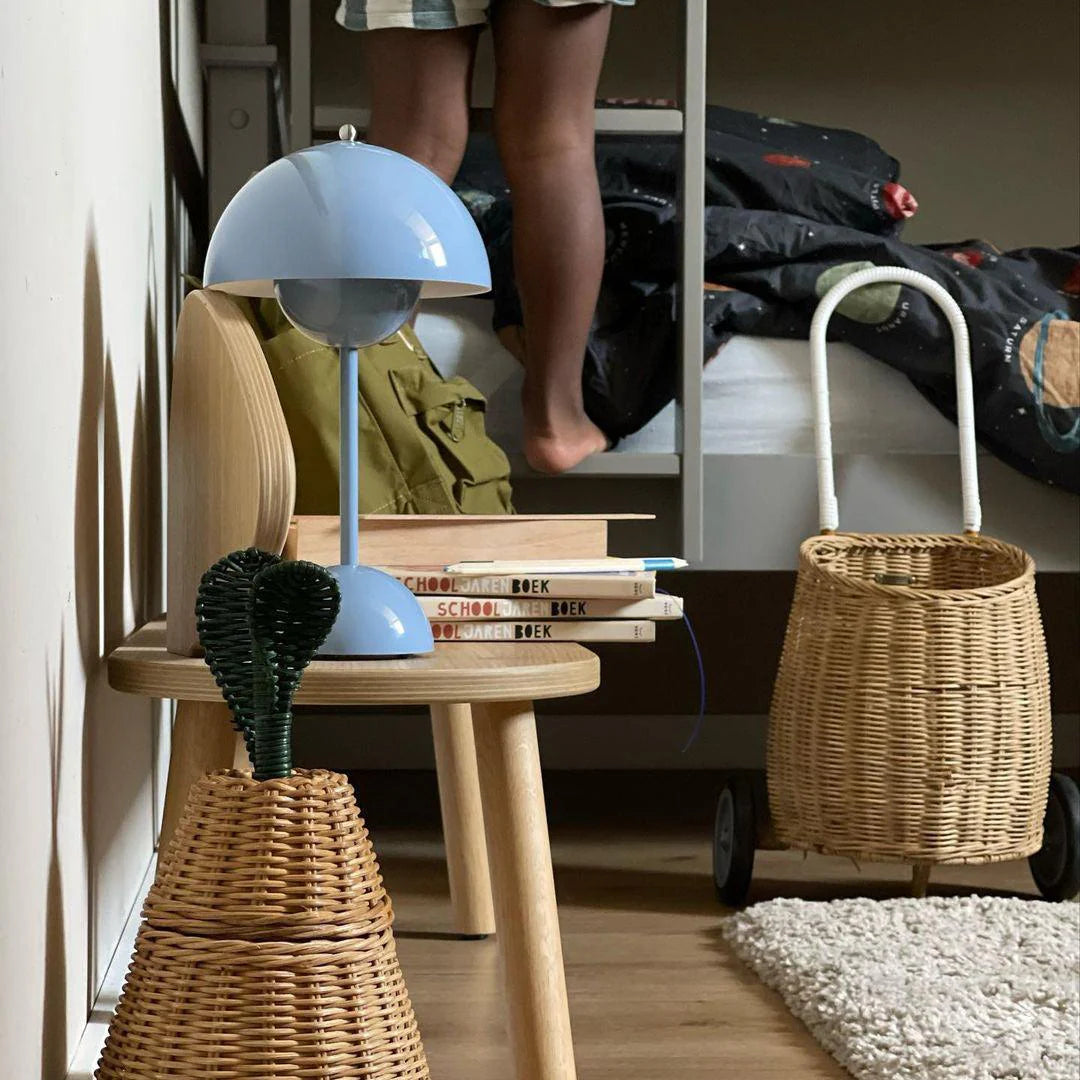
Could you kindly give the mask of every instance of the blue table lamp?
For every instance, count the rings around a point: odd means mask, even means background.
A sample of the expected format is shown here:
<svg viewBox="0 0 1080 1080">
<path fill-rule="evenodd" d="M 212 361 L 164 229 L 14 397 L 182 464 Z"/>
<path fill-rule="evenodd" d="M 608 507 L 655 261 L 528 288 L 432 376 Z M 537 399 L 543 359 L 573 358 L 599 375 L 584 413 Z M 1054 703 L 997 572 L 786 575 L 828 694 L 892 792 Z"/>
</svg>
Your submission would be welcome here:
<svg viewBox="0 0 1080 1080">
<path fill-rule="evenodd" d="M 247 296 L 276 297 L 290 321 L 307 336 L 340 349 L 340 564 L 329 568 L 341 587 L 341 612 L 319 655 L 379 657 L 430 653 L 434 647 L 430 625 L 414 596 L 396 578 L 358 562 L 358 349 L 386 339 L 407 321 L 421 298 L 477 294 L 490 290 L 490 271 L 483 243 L 467 210 L 450 188 L 426 168 L 399 154 L 357 141 L 355 129 L 348 125 L 340 129 L 340 140 L 305 149 L 273 162 L 250 179 L 227 205 L 210 240 L 203 279 L 206 288 Z"/>
</svg>

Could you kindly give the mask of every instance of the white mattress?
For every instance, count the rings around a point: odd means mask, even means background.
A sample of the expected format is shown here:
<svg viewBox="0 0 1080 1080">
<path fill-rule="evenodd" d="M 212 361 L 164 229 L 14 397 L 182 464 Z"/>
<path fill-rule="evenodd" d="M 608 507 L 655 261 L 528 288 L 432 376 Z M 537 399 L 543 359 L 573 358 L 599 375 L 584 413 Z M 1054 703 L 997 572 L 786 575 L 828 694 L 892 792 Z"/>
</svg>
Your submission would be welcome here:
<svg viewBox="0 0 1080 1080">
<path fill-rule="evenodd" d="M 736 336 L 705 366 L 703 386 L 703 438 L 706 455 L 783 455 L 812 453 L 809 347 L 805 341 Z M 955 454 L 956 428 L 921 396 L 904 376 L 850 345 L 836 344 L 830 347 L 830 377 L 834 449 L 837 454 Z M 521 448 L 520 400 L 521 370 L 491 331 L 491 305 L 488 300 L 439 300 L 424 305 L 416 325 L 419 337 L 444 376 L 462 374 L 488 397 L 487 431 L 510 454 Z M 643 429 L 619 443 L 619 451 L 670 452 L 675 449 L 674 408 L 672 404 Z"/>
</svg>

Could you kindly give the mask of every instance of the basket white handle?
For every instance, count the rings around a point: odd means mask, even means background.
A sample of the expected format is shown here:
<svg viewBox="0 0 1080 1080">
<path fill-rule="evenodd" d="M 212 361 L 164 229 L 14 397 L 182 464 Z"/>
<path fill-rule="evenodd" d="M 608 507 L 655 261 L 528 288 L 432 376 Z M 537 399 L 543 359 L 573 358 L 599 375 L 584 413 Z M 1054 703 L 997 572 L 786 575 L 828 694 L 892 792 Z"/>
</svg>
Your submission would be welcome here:
<svg viewBox="0 0 1080 1080">
<path fill-rule="evenodd" d="M 977 470 L 973 395 L 968 327 L 962 311 L 951 295 L 939 284 L 924 274 L 904 267 L 873 267 L 853 273 L 832 287 L 819 302 L 812 320 L 810 335 L 812 387 L 818 481 L 820 526 L 823 533 L 835 532 L 839 523 L 834 478 L 826 350 L 826 335 L 829 319 L 840 302 L 852 292 L 867 285 L 885 282 L 907 285 L 924 293 L 937 303 L 948 319 L 953 333 L 957 392 L 957 423 L 959 432 L 961 485 L 963 504 L 963 528 L 965 533 L 977 534 L 982 526 Z"/>
</svg>

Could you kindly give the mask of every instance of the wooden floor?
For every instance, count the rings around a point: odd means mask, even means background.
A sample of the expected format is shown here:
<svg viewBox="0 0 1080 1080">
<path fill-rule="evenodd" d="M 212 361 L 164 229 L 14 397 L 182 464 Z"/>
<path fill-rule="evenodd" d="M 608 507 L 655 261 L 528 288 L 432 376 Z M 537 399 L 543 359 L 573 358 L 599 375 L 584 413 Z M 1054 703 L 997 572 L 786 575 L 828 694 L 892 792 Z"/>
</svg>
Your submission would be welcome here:
<svg viewBox="0 0 1080 1080">
<path fill-rule="evenodd" d="M 556 830 L 553 844 L 579 1080 L 716 1080 L 723 1076 L 780 1080 L 848 1077 L 783 1007 L 779 997 L 762 986 L 727 950 L 718 931 L 725 912 L 713 898 L 707 837 L 686 832 L 649 835 L 606 830 Z M 495 941 L 465 942 L 449 938 L 450 915 L 441 843 L 434 833 L 381 830 L 374 837 L 397 914 L 399 950 L 427 1048 L 433 1076 L 441 1080 L 507 1080 L 511 1075 L 502 1023 Z M 785 896 L 819 899 L 865 895 L 883 897 L 906 895 L 907 872 L 898 867 L 867 865 L 860 871 L 848 861 L 786 852 L 759 852 L 751 900 Z M 936 871 L 930 893 L 1034 894 L 1025 863 Z"/>
</svg>

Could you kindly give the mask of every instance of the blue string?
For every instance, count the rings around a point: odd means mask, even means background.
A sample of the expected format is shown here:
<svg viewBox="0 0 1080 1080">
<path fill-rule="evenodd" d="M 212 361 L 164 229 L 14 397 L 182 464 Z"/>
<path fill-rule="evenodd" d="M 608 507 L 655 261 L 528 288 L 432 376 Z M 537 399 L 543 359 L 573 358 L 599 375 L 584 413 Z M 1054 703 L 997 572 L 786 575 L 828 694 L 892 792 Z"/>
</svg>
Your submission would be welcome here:
<svg viewBox="0 0 1080 1080">
<path fill-rule="evenodd" d="M 684 608 L 682 618 L 695 654 L 698 668 L 699 682 L 699 699 L 698 714 L 693 728 L 688 739 L 680 752 L 685 754 L 696 741 L 700 734 L 706 713 L 707 695 L 706 673 L 701 650 L 691 622 Z M 671 595 L 667 590 L 657 587 L 656 591 L 664 595 Z"/>
<path fill-rule="evenodd" d="M 1075 451 L 1080 445 L 1080 416 L 1076 419 L 1068 430 L 1063 432 L 1057 429 L 1052 418 L 1048 413 L 1044 399 L 1044 374 L 1045 352 L 1051 321 L 1068 319 L 1068 313 L 1059 310 L 1046 313 L 1040 321 L 1039 331 L 1036 343 L 1032 378 L 1038 426 L 1046 442 L 1056 451 L 1064 453 Z"/>
</svg>

